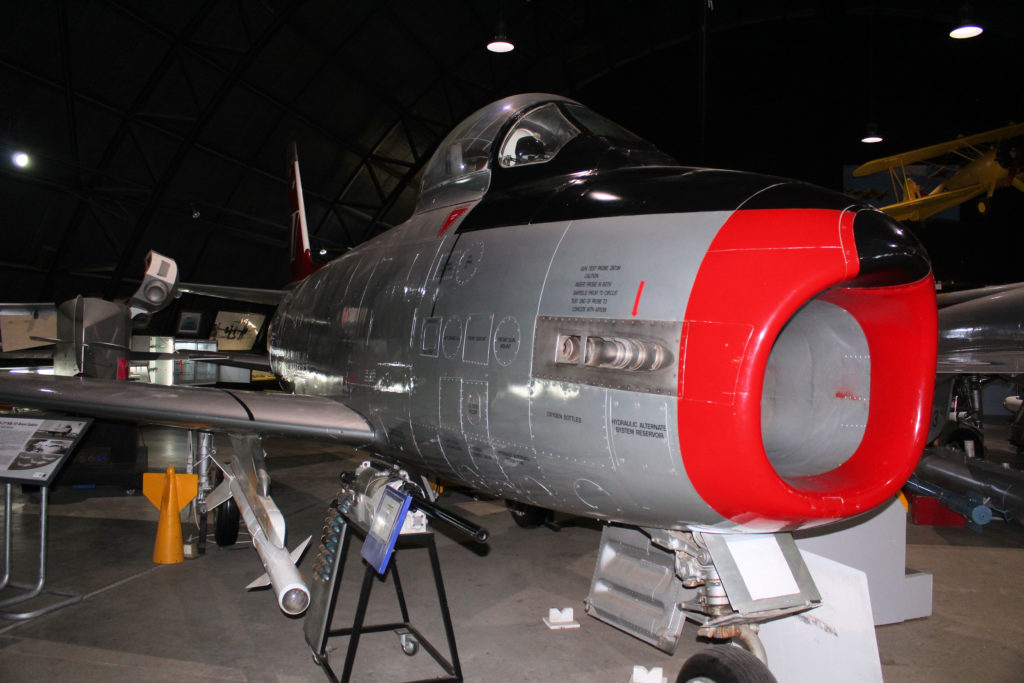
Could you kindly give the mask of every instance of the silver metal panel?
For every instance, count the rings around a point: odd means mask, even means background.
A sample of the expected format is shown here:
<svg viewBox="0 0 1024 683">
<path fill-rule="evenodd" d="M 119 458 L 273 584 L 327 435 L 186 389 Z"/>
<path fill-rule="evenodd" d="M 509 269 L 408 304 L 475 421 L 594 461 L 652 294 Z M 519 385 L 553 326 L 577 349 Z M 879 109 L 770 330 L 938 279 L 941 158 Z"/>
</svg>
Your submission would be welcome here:
<svg viewBox="0 0 1024 683">
<path fill-rule="evenodd" d="M 462 433 L 462 380 L 457 377 L 441 377 L 439 384 L 439 396 L 438 403 L 440 428 L 445 431 L 458 433 Z"/>
<path fill-rule="evenodd" d="M 509 497 L 537 506 L 551 505 L 551 501 L 555 499 L 551 487 L 545 483 L 548 477 L 540 459 L 531 445 L 521 442 L 510 442 L 492 437 L 491 444 L 499 464 L 509 483 L 511 489 Z"/>
<path fill-rule="evenodd" d="M 438 356 L 440 348 L 440 340 L 442 325 L 442 319 L 438 317 L 428 317 L 422 321 L 421 327 L 420 344 L 420 353 L 425 356 L 436 358 Z"/>
<path fill-rule="evenodd" d="M 456 479 L 481 490 L 491 490 L 491 483 L 476 469 L 476 464 L 471 457 L 468 443 L 464 435 L 452 432 L 442 432 L 438 438 L 439 445 L 447 461 L 451 464 Z"/>
<path fill-rule="evenodd" d="M 468 316 L 466 323 L 465 342 L 463 350 L 463 358 L 465 362 L 481 365 L 489 364 L 491 341 L 491 332 L 493 324 L 493 313 L 487 314 L 476 314 Z"/>
<path fill-rule="evenodd" d="M 607 410 L 610 390 L 575 384 L 539 380 L 534 383 L 530 407 L 531 434 L 535 443 L 538 462 L 545 472 L 544 482 L 560 509 L 616 520 L 627 514 L 632 517 L 637 511 L 637 502 L 627 491 L 628 472 L 618 469 L 611 453 L 608 431 Z M 553 443 L 562 446 L 557 451 L 552 448 Z"/>
<path fill-rule="evenodd" d="M 488 382 L 484 381 L 463 380 L 462 385 L 461 400 L 462 428 L 467 433 L 486 440 L 489 439 L 489 423 L 488 418 L 489 412 L 488 408 L 489 402 Z"/>
<path fill-rule="evenodd" d="M 703 537 L 733 608 L 742 615 L 755 615 L 759 613 L 786 610 L 803 606 L 808 607 L 820 602 L 821 598 L 808 569 L 792 536 L 787 533 L 734 535 L 705 533 Z M 758 565 L 757 575 L 751 573 L 748 566 L 736 558 L 729 543 L 738 541 L 753 543 L 764 541 L 775 541 L 784 561 L 784 570 L 790 571 L 794 592 L 762 598 L 751 582 L 769 574 L 768 561 Z"/>
<path fill-rule="evenodd" d="M 507 477 L 502 465 L 502 458 L 489 440 L 478 439 L 470 436 L 465 439 L 473 462 L 475 471 L 487 479 L 488 489 L 498 496 L 503 497 L 513 497 L 520 488 Z"/>
<path fill-rule="evenodd" d="M 679 608 L 680 604 L 690 600 L 694 591 L 684 588 L 675 575 L 675 555 L 652 544 L 648 536 L 635 529 L 607 525 L 602 531 L 601 543 L 586 606 L 587 613 L 668 653 L 674 652 L 685 621 L 685 613 Z"/>
<path fill-rule="evenodd" d="M 686 474 L 680 453 L 679 434 L 677 418 L 678 404 L 676 400 L 661 396 L 611 391 L 611 399 L 608 404 L 609 432 L 613 459 L 619 472 L 626 473 L 625 489 L 635 504 L 637 517 L 648 521 L 642 523 L 652 524 L 656 515 L 676 520 L 676 526 L 682 528 L 687 521 L 710 516 L 707 507 L 693 491 Z"/>
<path fill-rule="evenodd" d="M 463 361 L 461 352 L 436 366 L 447 368 L 447 374 L 458 375 L 470 380 L 487 380 L 489 384 L 490 438 L 502 440 L 504 451 L 512 449 L 532 455 L 532 441 L 529 430 L 528 389 L 530 380 L 531 342 L 538 304 L 550 257 L 567 227 L 565 223 L 496 229 L 474 233 L 475 241 L 486 242 L 479 271 L 467 285 L 459 285 L 453 280 L 444 282 L 438 293 L 434 314 L 446 314 L 460 310 L 493 317 L 489 346 L 495 358 L 487 367 Z M 515 269 L 509 270 L 507 263 L 517 264 Z"/>
<path fill-rule="evenodd" d="M 475 240 L 460 246 L 459 252 L 453 252 L 453 259 L 456 264 L 454 272 L 455 282 L 460 286 L 468 284 L 476 274 L 484 257 L 484 242 L 480 240 Z"/>
<path fill-rule="evenodd" d="M 448 359 L 454 359 L 459 356 L 463 338 L 463 321 L 461 316 L 455 315 L 448 317 L 445 321 L 442 334 L 442 340 L 441 344 L 444 357 Z"/>
<path fill-rule="evenodd" d="M 614 469 L 607 433 L 606 412 L 607 390 L 584 385 L 547 381 L 539 381 L 534 384 L 534 391 L 530 403 L 531 436 L 538 444 L 561 445 L 565 449 L 559 452 L 549 451 L 551 459 L 570 461 L 585 468 L 610 471 Z"/>
<path fill-rule="evenodd" d="M 574 222 L 559 246 L 548 276 L 539 313 L 550 316 L 632 318 L 640 283 L 644 282 L 636 316 L 643 319 L 681 321 L 698 268 L 709 245 L 730 213 L 725 211 L 686 215 L 685 238 L 680 235 L 681 226 L 678 215 L 668 214 L 593 219 Z M 666 247 L 685 243 L 686 249 Z"/>
<path fill-rule="evenodd" d="M 523 344 L 521 327 L 517 319 L 512 316 L 505 316 L 498 324 L 495 330 L 493 341 L 494 358 L 499 365 L 505 367 L 509 366 L 517 357 Z"/>
<path fill-rule="evenodd" d="M 420 308 L 423 318 L 442 317 L 446 323 L 457 315 L 460 323 L 442 332 L 438 358 L 425 358 L 417 364 L 417 384 L 435 387 L 433 395 L 445 405 L 432 407 L 437 423 L 432 431 L 418 418 L 415 427 L 421 451 L 431 448 L 434 440 L 449 459 L 464 456 L 468 462 L 467 483 L 480 486 L 496 495 L 512 497 L 534 504 L 552 506 L 551 489 L 531 442 L 528 408 L 530 345 L 524 338 L 530 337 L 549 257 L 565 230 L 565 223 L 483 231 L 461 238 L 449 258 L 434 304 Z M 432 392 L 416 388 L 413 415 L 429 416 L 431 407 L 421 404 Z M 504 264 L 513 262 L 521 265 L 517 271 L 509 271 Z M 478 268 L 470 275 L 470 262 Z M 455 381 L 459 388 L 456 402 Z"/>
</svg>

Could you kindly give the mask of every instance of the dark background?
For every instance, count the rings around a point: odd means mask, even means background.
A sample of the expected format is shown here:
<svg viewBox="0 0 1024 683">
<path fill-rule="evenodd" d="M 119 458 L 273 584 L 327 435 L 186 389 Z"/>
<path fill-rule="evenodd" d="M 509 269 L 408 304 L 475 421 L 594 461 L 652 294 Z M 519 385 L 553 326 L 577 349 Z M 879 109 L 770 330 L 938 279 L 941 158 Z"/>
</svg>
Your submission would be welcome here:
<svg viewBox="0 0 1024 683">
<path fill-rule="evenodd" d="M 4 249 L 0 257 L 0 300 L 58 302 L 79 293 L 121 297 L 135 290 L 146 252 L 153 248 L 178 260 L 183 281 L 275 288 L 284 285 L 288 218 L 286 162 L 290 141 L 297 141 L 315 244 L 336 254 L 404 220 L 412 211 L 421 170 L 437 143 L 454 124 L 485 103 L 515 92 L 544 91 L 572 96 L 658 145 L 683 163 L 778 174 L 842 190 L 842 167 L 1020 121 L 1024 103 L 1019 74 L 1024 2 L 976 2 L 973 9 L 986 30 L 982 37 L 958 42 L 947 37 L 962 3 L 931 0 L 876 2 L 715 0 L 709 12 L 700 0 L 431 0 L 176 0 L 172 2 L 115 0 L 0 2 L 0 220 Z M 1022 192 L 1003 188 L 984 217 L 965 204 L 959 220 L 909 225 L 930 250 L 938 280 L 962 285 L 1020 281 Z M 518 49 L 502 56 L 484 51 L 501 15 Z M 886 140 L 873 146 L 859 142 L 869 121 L 877 122 Z M 7 160 L 16 148 L 33 154 L 29 169 L 15 169 Z"/>
</svg>

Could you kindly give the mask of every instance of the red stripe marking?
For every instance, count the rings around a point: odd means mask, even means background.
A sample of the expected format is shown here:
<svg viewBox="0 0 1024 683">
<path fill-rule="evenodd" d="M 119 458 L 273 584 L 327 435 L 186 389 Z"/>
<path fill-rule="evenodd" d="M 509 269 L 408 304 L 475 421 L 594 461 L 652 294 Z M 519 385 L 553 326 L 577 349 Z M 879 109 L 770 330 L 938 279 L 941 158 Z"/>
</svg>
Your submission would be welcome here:
<svg viewBox="0 0 1024 683">
<path fill-rule="evenodd" d="M 638 308 L 641 296 L 645 285 L 645 281 L 640 281 L 637 291 L 632 312 L 632 316 L 636 317 L 638 313 Z"/>
<path fill-rule="evenodd" d="M 463 207 L 452 210 L 444 222 L 437 236 L 440 237 L 444 234 L 449 227 L 465 213 L 467 212 L 469 207 Z"/>
</svg>

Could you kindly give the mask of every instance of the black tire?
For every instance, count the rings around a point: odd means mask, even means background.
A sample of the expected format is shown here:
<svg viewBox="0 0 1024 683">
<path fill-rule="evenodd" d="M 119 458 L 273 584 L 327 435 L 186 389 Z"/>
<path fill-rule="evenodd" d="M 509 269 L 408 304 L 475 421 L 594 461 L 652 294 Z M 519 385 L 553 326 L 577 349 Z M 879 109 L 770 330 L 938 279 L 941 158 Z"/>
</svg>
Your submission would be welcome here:
<svg viewBox="0 0 1024 683">
<path fill-rule="evenodd" d="M 549 510 L 523 503 L 507 500 L 506 504 L 516 524 L 522 528 L 536 528 L 547 522 L 550 512 Z"/>
<path fill-rule="evenodd" d="M 687 683 L 691 681 L 697 681 L 717 683 L 777 683 L 776 679 L 765 664 L 748 651 L 737 646 L 727 645 L 707 648 L 690 657 L 684 664 L 677 678 L 677 683 Z"/>
<path fill-rule="evenodd" d="M 239 511 L 236 501 L 232 497 L 214 509 L 214 533 L 215 541 L 218 547 L 224 547 L 234 545 L 237 541 L 239 533 L 240 518 Z M 218 468 L 215 483 L 219 484 L 224 477 Z"/>
<path fill-rule="evenodd" d="M 239 533 L 239 511 L 235 500 L 231 498 L 219 506 L 215 509 L 215 541 L 218 546 L 222 547 L 234 545 L 237 541 Z"/>
</svg>

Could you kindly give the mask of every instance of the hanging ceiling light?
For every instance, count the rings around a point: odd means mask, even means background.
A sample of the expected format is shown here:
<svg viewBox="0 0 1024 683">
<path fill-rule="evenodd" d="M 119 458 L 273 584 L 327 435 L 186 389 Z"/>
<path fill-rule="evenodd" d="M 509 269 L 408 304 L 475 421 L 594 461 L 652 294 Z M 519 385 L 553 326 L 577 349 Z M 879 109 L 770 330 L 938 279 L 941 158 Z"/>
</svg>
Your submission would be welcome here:
<svg viewBox="0 0 1024 683">
<path fill-rule="evenodd" d="M 487 49 L 492 52 L 497 53 L 502 53 L 511 52 L 515 47 L 508 36 L 507 29 L 503 21 L 499 20 L 494 38 L 487 44 Z"/>
<path fill-rule="evenodd" d="M 974 20 L 973 9 L 969 4 L 965 4 L 960 8 L 959 15 L 959 21 L 954 29 L 950 31 L 949 36 L 955 39 L 964 39 L 976 37 L 983 32 L 983 28 Z"/>
<path fill-rule="evenodd" d="M 868 123 L 865 136 L 861 140 L 861 142 L 871 144 L 880 142 L 884 139 L 879 133 L 877 124 L 873 123 Z"/>
</svg>

